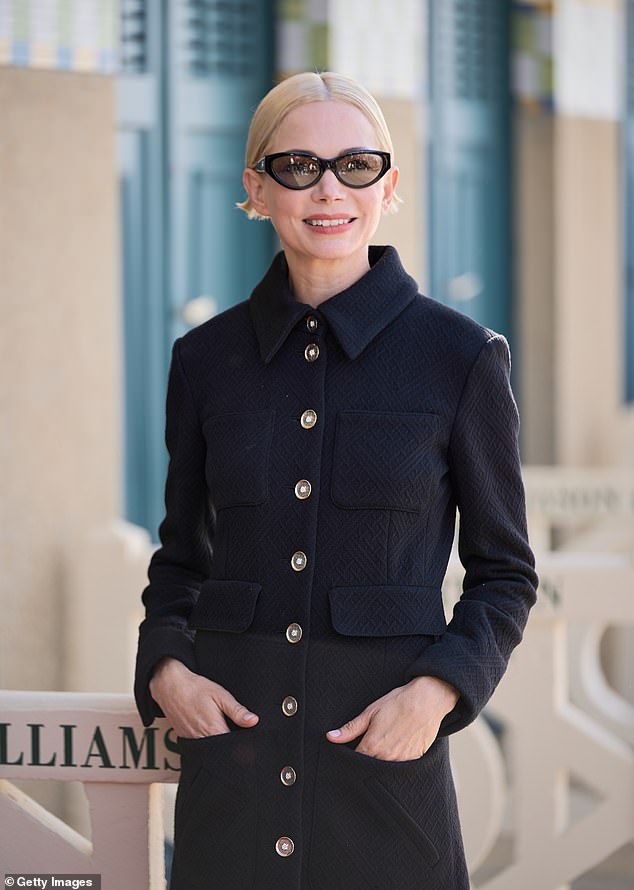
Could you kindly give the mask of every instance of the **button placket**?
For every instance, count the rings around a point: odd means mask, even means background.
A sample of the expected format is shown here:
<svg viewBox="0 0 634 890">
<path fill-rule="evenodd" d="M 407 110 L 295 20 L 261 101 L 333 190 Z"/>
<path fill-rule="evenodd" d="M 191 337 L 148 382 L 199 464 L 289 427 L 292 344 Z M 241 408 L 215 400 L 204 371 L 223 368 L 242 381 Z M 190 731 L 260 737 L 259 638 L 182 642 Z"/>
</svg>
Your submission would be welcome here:
<svg viewBox="0 0 634 890">
<path fill-rule="evenodd" d="M 308 398 L 312 392 L 319 400 L 323 387 L 324 364 L 316 364 L 318 359 L 324 360 L 316 335 L 320 323 L 316 316 L 308 315 L 305 320 L 306 326 L 310 341 L 304 348 L 304 360 L 316 368 L 299 373 L 306 373 L 307 392 Z M 313 493 L 313 486 L 308 478 L 297 479 L 292 485 L 295 498 L 313 505 L 314 510 L 317 506 Z M 279 781 L 284 788 L 290 788 L 297 783 L 297 769 L 288 762 L 281 767 L 278 775 Z M 318 419 L 317 409 L 308 406 L 299 414 L 300 428 L 307 431 L 316 427 Z M 298 715 L 299 707 L 298 699 L 292 695 L 286 695 L 281 699 L 280 708 L 283 716 L 290 719 Z M 290 646 L 296 646 L 302 639 L 304 632 L 300 623 L 292 620 L 285 629 L 285 637 Z M 301 549 L 293 551 L 290 560 L 290 568 L 298 575 L 308 566 L 308 554 Z M 276 854 L 284 858 L 291 856 L 295 848 L 294 842 L 290 836 L 281 836 L 275 843 Z M 301 509 L 308 525 L 305 531 L 310 529 L 315 518 L 308 506 Z M 301 714 L 298 721 L 292 721 L 289 727 L 290 737 L 294 736 L 294 729 L 301 730 Z M 320 436 L 309 439 L 313 444 L 308 446 L 310 452 L 318 450 Z M 290 792 L 283 792 L 289 802 L 296 800 L 296 795 Z M 304 662 L 300 653 L 298 661 L 292 661 L 299 666 Z M 304 588 L 299 578 L 296 583 L 299 591 Z M 309 462 L 307 474 L 312 471 L 313 463 Z M 318 456 L 313 453 L 313 459 Z"/>
</svg>

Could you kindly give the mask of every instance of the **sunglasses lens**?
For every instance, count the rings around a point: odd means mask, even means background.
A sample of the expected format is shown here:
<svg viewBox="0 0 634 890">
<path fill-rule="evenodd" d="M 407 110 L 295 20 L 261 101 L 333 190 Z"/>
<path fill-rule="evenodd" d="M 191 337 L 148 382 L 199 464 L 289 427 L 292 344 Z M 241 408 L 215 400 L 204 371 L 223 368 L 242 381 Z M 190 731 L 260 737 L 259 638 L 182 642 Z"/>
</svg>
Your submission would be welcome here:
<svg viewBox="0 0 634 890">
<path fill-rule="evenodd" d="M 281 184 L 289 188 L 298 189 L 309 187 L 320 177 L 320 165 L 316 159 L 303 155 L 288 153 L 273 159 L 271 163 L 271 172 L 276 180 Z"/>
<path fill-rule="evenodd" d="M 363 187 L 371 184 L 379 178 L 384 171 L 384 160 L 382 156 L 368 152 L 359 152 L 342 156 L 337 161 L 337 170 L 340 180 L 351 187 Z"/>
</svg>

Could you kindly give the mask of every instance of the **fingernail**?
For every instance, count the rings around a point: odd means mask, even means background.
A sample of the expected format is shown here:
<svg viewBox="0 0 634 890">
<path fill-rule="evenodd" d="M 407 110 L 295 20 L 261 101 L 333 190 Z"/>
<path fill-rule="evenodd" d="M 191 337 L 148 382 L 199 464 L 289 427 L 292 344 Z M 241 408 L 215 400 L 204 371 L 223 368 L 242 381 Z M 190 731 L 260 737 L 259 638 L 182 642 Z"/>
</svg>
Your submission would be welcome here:
<svg viewBox="0 0 634 890">
<path fill-rule="evenodd" d="M 341 734 L 342 734 L 340 729 L 335 729 L 334 730 L 330 730 L 327 734 L 332 737 L 336 738 L 341 736 Z"/>
<path fill-rule="evenodd" d="M 246 712 L 243 719 L 248 720 L 252 720 L 255 716 L 253 713 L 247 712 Z"/>
</svg>

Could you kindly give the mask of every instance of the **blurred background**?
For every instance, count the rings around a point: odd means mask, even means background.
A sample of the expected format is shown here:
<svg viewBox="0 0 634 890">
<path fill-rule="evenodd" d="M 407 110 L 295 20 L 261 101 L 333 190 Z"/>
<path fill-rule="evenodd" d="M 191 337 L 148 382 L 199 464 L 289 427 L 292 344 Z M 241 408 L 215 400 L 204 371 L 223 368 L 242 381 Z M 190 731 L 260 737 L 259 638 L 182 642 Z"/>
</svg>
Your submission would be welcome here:
<svg viewBox="0 0 634 890">
<path fill-rule="evenodd" d="M 634 885 L 634 771 L 634 593 L 629 572 L 634 539 L 634 0 L 559 0 L 555 2 L 484 0 L 0 0 L 0 511 L 0 686 L 6 689 L 130 691 L 142 586 L 163 511 L 165 384 L 173 338 L 249 295 L 277 248 L 269 223 L 248 221 L 239 209 L 245 137 L 255 104 L 280 78 L 301 70 L 335 70 L 355 77 L 375 94 L 392 129 L 404 206 L 383 220 L 375 241 L 394 244 L 425 294 L 453 306 L 509 337 L 515 388 L 520 410 L 531 536 L 541 564 L 544 626 L 567 631 L 565 683 L 551 677 L 553 727 L 571 703 L 592 722 L 576 728 L 598 742 L 587 763 L 618 750 L 623 799 L 569 849 L 545 854 L 563 862 L 555 884 L 532 883 L 534 890 L 625 888 Z M 524 855 L 507 811 L 497 837 L 479 859 L 478 885 L 513 890 L 531 884 L 485 882 Z M 583 815 L 615 795 L 596 776 L 592 794 L 565 766 L 571 743 L 562 739 L 557 782 L 565 772 L 571 810 Z M 72 821 L 75 806 L 66 788 L 33 782 L 32 794 Z M 490 718 L 503 753 L 515 716 L 503 707 Z"/>
</svg>

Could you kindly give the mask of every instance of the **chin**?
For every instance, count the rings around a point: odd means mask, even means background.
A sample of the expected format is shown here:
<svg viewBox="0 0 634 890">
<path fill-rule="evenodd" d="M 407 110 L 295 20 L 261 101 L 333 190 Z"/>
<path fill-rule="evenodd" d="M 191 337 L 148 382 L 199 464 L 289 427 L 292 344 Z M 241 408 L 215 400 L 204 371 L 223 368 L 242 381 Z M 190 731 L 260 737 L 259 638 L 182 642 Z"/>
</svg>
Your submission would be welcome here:
<svg viewBox="0 0 634 890">
<path fill-rule="evenodd" d="M 335 243 L 335 239 L 331 240 L 323 239 L 324 244 L 310 245 L 305 254 L 307 254 L 315 259 L 321 259 L 342 260 L 355 257 L 362 250 L 367 250 L 368 244 L 364 243 L 347 244 L 345 243 Z"/>
</svg>

